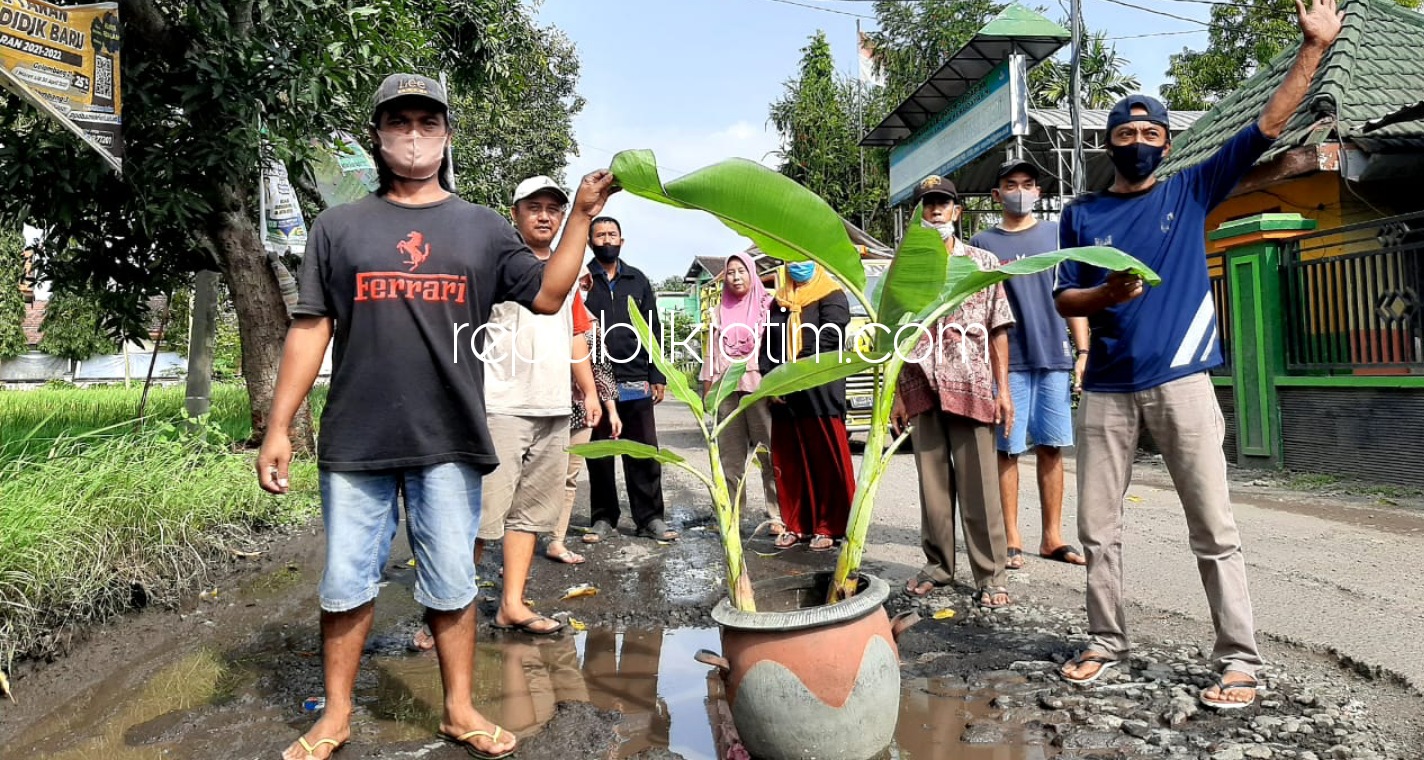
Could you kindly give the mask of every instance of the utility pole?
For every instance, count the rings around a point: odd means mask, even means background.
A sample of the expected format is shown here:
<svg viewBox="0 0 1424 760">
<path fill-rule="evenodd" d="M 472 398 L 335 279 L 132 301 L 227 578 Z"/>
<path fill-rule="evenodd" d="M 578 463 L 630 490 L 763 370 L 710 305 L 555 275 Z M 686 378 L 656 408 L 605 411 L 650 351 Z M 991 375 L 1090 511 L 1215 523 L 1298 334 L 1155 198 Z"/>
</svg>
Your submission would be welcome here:
<svg viewBox="0 0 1424 760">
<path fill-rule="evenodd" d="M 1071 0 L 1072 45 L 1070 66 L 1071 78 L 1070 107 L 1072 127 L 1074 139 L 1072 165 L 1072 181 L 1073 195 L 1076 196 L 1084 192 L 1086 167 L 1083 148 L 1081 62 L 1083 38 L 1083 28 L 1081 0 Z"/>
</svg>

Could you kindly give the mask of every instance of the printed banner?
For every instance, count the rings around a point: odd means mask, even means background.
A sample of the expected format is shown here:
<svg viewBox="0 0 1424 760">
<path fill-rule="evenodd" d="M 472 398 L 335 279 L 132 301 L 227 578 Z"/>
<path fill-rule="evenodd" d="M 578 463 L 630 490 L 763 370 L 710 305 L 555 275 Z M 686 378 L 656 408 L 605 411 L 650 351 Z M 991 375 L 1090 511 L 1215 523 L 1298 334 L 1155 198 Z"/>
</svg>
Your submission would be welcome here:
<svg viewBox="0 0 1424 760">
<path fill-rule="evenodd" d="M 290 253 L 299 256 L 303 255 L 307 239 L 307 229 L 296 193 L 290 182 L 286 167 L 282 162 L 273 160 L 265 163 L 262 183 L 264 218 L 263 242 L 268 251 L 278 255 Z"/>
<path fill-rule="evenodd" d="M 123 148 L 121 126 L 120 61 L 121 34 L 117 2 L 62 7 L 40 0 L 0 0 L 0 84 L 51 116 L 93 148 L 118 172 L 122 169 Z"/>
<path fill-rule="evenodd" d="M 378 184 L 377 168 L 372 158 L 352 134 L 342 131 L 331 133 L 331 139 L 321 144 L 321 154 L 309 164 L 312 178 L 324 203 L 329 207 L 357 201 L 376 191 Z"/>
</svg>

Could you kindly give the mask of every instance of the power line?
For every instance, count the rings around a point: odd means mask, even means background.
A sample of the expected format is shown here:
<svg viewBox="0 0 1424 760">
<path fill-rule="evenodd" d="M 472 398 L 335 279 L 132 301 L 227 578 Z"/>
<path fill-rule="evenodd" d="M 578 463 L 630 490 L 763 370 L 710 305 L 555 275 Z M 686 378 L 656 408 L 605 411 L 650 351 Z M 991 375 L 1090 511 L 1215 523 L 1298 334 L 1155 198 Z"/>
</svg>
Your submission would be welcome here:
<svg viewBox="0 0 1424 760">
<path fill-rule="evenodd" d="M 1139 34 L 1109 37 L 1103 37 L 1104 41 L 1114 41 L 1136 39 L 1159 37 L 1198 34 L 1209 32 L 1206 28 L 1200 30 L 1185 30 Z"/>
<path fill-rule="evenodd" d="M 853 17 L 863 19 L 876 20 L 874 16 L 870 16 L 806 3 L 798 2 L 794 0 L 767 0 L 770 2 L 774 2 L 829 13 Z"/>
<path fill-rule="evenodd" d="M 1213 26 L 1210 22 L 1179 15 L 1127 2 L 1124 0 L 1102 0 L 1102 1 L 1145 12 L 1190 23 L 1197 24 L 1209 28 Z"/>
</svg>

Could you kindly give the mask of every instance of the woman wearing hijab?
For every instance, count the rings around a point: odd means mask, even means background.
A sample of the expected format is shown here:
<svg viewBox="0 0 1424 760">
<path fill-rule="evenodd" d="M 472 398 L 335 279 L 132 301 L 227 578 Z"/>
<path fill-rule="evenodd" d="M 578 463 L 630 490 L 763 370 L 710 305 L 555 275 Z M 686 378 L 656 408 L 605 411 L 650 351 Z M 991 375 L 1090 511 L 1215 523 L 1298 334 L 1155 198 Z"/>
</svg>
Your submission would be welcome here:
<svg viewBox="0 0 1424 760">
<path fill-rule="evenodd" d="M 736 410 L 744 397 L 757 389 L 761 381 L 760 363 L 756 359 L 757 347 L 766 324 L 772 298 L 762 283 L 752 259 L 744 253 L 736 253 L 729 259 L 723 272 L 723 287 L 720 307 L 713 310 L 706 358 L 700 376 L 705 397 L 735 363 L 745 363 L 747 368 L 736 389 L 717 409 L 719 420 Z M 773 536 L 779 537 L 786 531 L 780 512 L 770 453 L 771 441 L 771 415 L 769 402 L 763 400 L 749 408 L 730 423 L 720 437 L 720 461 L 733 495 L 742 491 L 748 453 L 755 452 L 760 469 L 765 501 L 765 512 Z"/>
<path fill-rule="evenodd" d="M 781 512 L 787 531 L 777 539 L 777 547 L 788 547 L 807 538 L 813 551 L 829 551 L 845 533 L 855 486 L 844 417 L 846 408 L 844 379 L 788 395 L 772 403 L 772 456 Z M 842 289 L 814 262 L 796 262 L 786 265 L 786 277 L 777 292 L 760 358 L 763 375 L 783 363 L 806 360 L 819 354 L 840 352 L 850 318 L 848 298 Z"/>
</svg>

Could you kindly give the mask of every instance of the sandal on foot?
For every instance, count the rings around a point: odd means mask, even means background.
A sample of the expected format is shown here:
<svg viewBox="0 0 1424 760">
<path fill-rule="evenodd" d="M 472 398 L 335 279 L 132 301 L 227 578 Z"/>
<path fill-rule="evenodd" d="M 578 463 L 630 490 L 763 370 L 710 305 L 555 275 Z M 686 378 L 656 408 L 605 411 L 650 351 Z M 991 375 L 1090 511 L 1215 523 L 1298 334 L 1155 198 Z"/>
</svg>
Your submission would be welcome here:
<svg viewBox="0 0 1424 760">
<path fill-rule="evenodd" d="M 1207 690 L 1203 690 L 1199 695 L 1199 701 L 1204 705 L 1219 710 L 1232 710 L 1243 709 L 1255 704 L 1257 695 L 1253 695 L 1250 701 L 1244 702 L 1221 699 L 1212 699 L 1207 697 Z M 1253 678 L 1248 681 L 1232 682 L 1226 682 L 1223 677 L 1214 686 L 1223 698 L 1227 691 L 1247 689 L 1255 691 L 1259 691 L 1259 682 Z"/>
<path fill-rule="evenodd" d="M 925 573 L 921 572 L 912 578 L 906 585 L 905 590 L 908 595 L 916 597 L 924 597 L 928 595 L 938 588 L 948 585 L 939 583 Z"/>
<path fill-rule="evenodd" d="M 768 531 L 771 536 L 778 538 L 788 532 L 784 523 L 777 521 L 770 521 L 770 525 Z"/>
<path fill-rule="evenodd" d="M 1009 597 L 1007 589 L 1002 587 L 984 587 L 975 592 L 976 604 L 981 607 L 989 609 L 998 609 L 1012 605 L 1012 599 Z M 1002 595 L 1007 601 L 1001 603 L 994 603 L 992 598 Z"/>
<path fill-rule="evenodd" d="M 810 550 L 816 552 L 822 552 L 829 551 L 835 548 L 836 543 L 834 539 L 829 536 L 817 534 L 812 539 L 809 545 Z"/>
<path fill-rule="evenodd" d="M 492 753 L 481 750 L 474 746 L 471 739 L 485 738 L 489 739 L 492 746 L 498 746 L 501 742 L 501 736 L 509 733 L 496 725 L 493 732 L 477 730 L 468 732 L 457 737 L 441 731 L 436 735 L 442 740 L 459 746 L 467 751 L 469 755 L 480 760 L 501 760 L 512 755 L 518 748 L 517 744 L 502 752 Z"/>
<path fill-rule="evenodd" d="M 332 746 L 332 751 L 327 755 L 327 759 L 333 756 L 345 746 L 346 742 L 328 738 L 320 739 L 313 743 L 309 743 L 304 736 L 298 738 L 297 742 L 307 754 L 307 758 L 314 758 L 316 750 L 320 748 L 323 744 L 328 744 Z"/>
<path fill-rule="evenodd" d="M 1017 547 L 1009 547 L 1007 550 L 1007 559 L 1005 567 L 1010 570 L 1016 570 L 1021 569 L 1024 565 L 1023 553 L 1021 548 Z"/>
<path fill-rule="evenodd" d="M 1071 545 L 1065 544 L 1048 553 L 1040 553 L 1040 557 L 1046 559 L 1072 565 L 1086 565 L 1086 559 L 1078 549 Z M 1078 561 L 1073 561 L 1069 556 L 1076 557 Z"/>
<path fill-rule="evenodd" d="M 669 528 L 664 520 L 655 518 L 642 527 L 638 529 L 637 536 L 645 538 L 649 538 L 661 541 L 675 541 L 679 538 L 679 534 Z"/>
<path fill-rule="evenodd" d="M 600 520 L 595 522 L 585 533 L 582 538 L 582 543 L 591 544 L 599 543 L 610 537 L 616 535 L 616 530 L 613 525 L 605 521 Z"/>
<path fill-rule="evenodd" d="M 1091 683 L 1099 679 L 1107 670 L 1120 664 L 1119 660 L 1109 657 L 1084 651 L 1075 656 L 1069 663 L 1078 666 L 1085 664 L 1095 664 L 1099 666 L 1090 676 L 1078 678 L 1069 676 L 1060 669 L 1058 674 L 1067 682 L 1080 685 Z"/>
<path fill-rule="evenodd" d="M 586 558 L 566 548 L 560 552 L 546 552 L 545 556 L 552 561 L 570 565 L 584 564 Z"/>
<path fill-rule="evenodd" d="M 784 531 L 777 536 L 774 542 L 774 546 L 779 549 L 785 549 L 793 547 L 801 540 L 798 534 L 788 531 Z"/>
<path fill-rule="evenodd" d="M 564 623 L 546 616 L 536 615 L 519 623 L 501 624 L 495 620 L 491 622 L 491 627 L 497 630 L 506 631 L 517 631 L 537 636 L 551 636 L 561 631 L 566 627 Z M 532 626 L 537 623 L 545 620 L 558 624 L 554 627 L 547 629 L 539 629 Z"/>
</svg>

